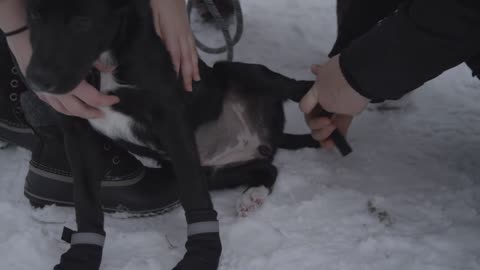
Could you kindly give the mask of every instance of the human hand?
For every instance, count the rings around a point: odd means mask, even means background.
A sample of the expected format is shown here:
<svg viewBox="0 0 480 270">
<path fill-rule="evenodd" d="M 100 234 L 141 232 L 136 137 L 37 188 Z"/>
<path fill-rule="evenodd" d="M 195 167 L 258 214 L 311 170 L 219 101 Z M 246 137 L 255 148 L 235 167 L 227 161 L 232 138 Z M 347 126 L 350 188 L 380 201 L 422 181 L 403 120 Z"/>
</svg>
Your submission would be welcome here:
<svg viewBox="0 0 480 270">
<path fill-rule="evenodd" d="M 305 114 L 309 114 L 315 107 L 318 103 L 325 110 L 332 113 L 347 115 L 355 115 L 363 111 L 370 101 L 362 96 L 351 87 L 344 77 L 340 68 L 339 60 L 339 56 L 335 56 L 322 66 L 318 65 L 312 65 L 312 71 L 317 77 L 315 84 L 303 98 L 300 103 L 300 108 Z"/>
<path fill-rule="evenodd" d="M 317 77 L 315 84 L 303 98 L 300 103 L 301 110 L 305 113 L 305 117 L 307 124 L 312 131 L 312 137 L 319 142 L 325 148 L 333 148 L 336 144 L 329 138 L 333 131 L 338 128 L 339 132 L 345 137 L 349 127 L 353 119 L 353 115 L 360 113 L 367 105 L 369 100 L 359 94 L 348 84 L 341 71 L 339 63 L 339 57 L 335 56 L 323 66 L 316 65 L 312 66 L 312 71 Z M 318 104 L 326 111 L 333 113 L 332 118 L 324 117 L 319 117 L 314 115 L 314 109 Z"/>
<path fill-rule="evenodd" d="M 348 115 L 334 114 L 331 118 L 325 117 L 317 117 L 310 114 L 306 114 L 305 119 L 308 126 L 312 132 L 312 137 L 319 142 L 322 146 L 322 148 L 329 149 L 335 148 L 335 144 L 330 137 L 334 130 L 338 129 L 341 134 L 346 137 L 349 128 L 353 120 L 353 117 Z"/>
<path fill-rule="evenodd" d="M 103 94 L 85 81 L 82 81 L 74 90 L 64 95 L 54 95 L 36 92 L 37 96 L 57 111 L 66 115 L 79 117 L 86 119 L 100 118 L 104 115 L 99 108 L 103 106 L 110 106 L 120 101 L 118 97 Z"/>
<path fill-rule="evenodd" d="M 39 92 L 35 92 L 39 98 L 48 104 L 54 109 L 59 112 L 67 115 L 79 117 L 87 119 L 94 118 L 98 118 L 104 116 L 98 107 L 105 106 L 110 106 L 120 101 L 119 98 L 114 96 L 105 95 L 101 93 L 96 89 L 85 81 L 83 81 L 71 92 L 64 95 L 53 95 Z M 24 74 L 30 60 L 32 54 L 32 50 L 29 38 L 28 31 L 12 36 L 7 39 L 10 48 L 15 58 L 22 73 Z"/>
<path fill-rule="evenodd" d="M 192 91 L 192 80 L 197 81 L 201 80 L 198 65 L 198 56 L 194 37 L 191 30 L 184 0 L 150 0 L 154 19 L 155 29 L 157 33 L 164 41 L 165 45 L 171 56 L 174 67 L 177 75 L 181 73 L 183 78 L 185 90 Z"/>
</svg>

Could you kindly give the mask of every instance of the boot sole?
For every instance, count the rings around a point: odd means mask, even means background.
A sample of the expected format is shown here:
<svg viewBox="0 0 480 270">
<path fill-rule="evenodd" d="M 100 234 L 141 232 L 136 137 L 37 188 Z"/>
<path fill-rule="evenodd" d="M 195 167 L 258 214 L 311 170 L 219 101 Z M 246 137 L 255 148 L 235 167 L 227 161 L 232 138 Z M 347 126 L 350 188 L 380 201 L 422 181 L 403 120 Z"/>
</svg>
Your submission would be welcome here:
<svg viewBox="0 0 480 270">
<path fill-rule="evenodd" d="M 102 207 L 103 211 L 108 214 L 117 214 L 115 213 L 123 214 L 127 214 L 127 218 L 139 218 L 163 215 L 172 211 L 181 206 L 179 201 L 178 201 L 158 209 L 154 209 L 141 211 L 132 211 L 124 209 L 118 208 L 114 208 Z M 42 209 L 48 206 L 52 206 L 73 208 L 75 203 L 71 202 L 60 201 L 52 199 L 40 197 L 31 193 L 24 189 L 24 194 L 29 201 L 31 207 L 38 209 Z"/>
<path fill-rule="evenodd" d="M 164 188 L 151 182 L 145 183 L 142 180 L 145 174 L 139 171 L 135 177 L 121 181 L 102 181 L 102 207 L 104 212 L 109 213 L 119 213 L 134 217 L 141 217 L 166 214 L 181 205 L 176 194 L 164 193 L 170 190 L 168 186 Z M 67 176 L 50 173 L 31 165 L 27 176 L 24 190 L 24 194 L 30 202 L 32 207 L 37 208 L 54 205 L 62 207 L 74 207 L 73 198 L 73 179 Z M 148 191 L 151 196 L 153 189 L 163 193 L 148 199 L 138 199 L 138 197 L 143 195 L 143 190 Z M 130 200 L 134 192 L 137 199 Z"/>
</svg>

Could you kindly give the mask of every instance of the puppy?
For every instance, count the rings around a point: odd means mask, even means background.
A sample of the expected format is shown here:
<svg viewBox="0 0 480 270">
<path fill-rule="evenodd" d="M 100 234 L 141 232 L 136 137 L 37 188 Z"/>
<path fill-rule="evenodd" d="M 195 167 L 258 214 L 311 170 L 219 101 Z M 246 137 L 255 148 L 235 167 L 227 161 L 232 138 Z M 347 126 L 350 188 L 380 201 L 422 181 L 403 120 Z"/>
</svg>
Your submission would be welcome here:
<svg viewBox="0 0 480 270">
<path fill-rule="evenodd" d="M 187 253 L 174 269 L 217 269 L 221 252 L 218 221 L 208 190 L 238 186 L 261 187 L 247 191 L 255 204 L 262 201 L 275 182 L 277 170 L 271 162 L 279 146 L 291 149 L 318 145 L 309 135 L 287 135 L 283 133 L 284 121 L 283 102 L 287 100 L 298 101 L 312 86 L 313 82 L 293 80 L 271 71 L 264 66 L 240 63 L 216 63 L 212 69 L 200 60 L 199 66 L 202 80 L 194 85 L 194 91 L 190 93 L 184 91 L 181 77 L 177 77 L 165 46 L 155 32 L 148 0 L 47 0 L 28 0 L 28 14 L 33 54 L 25 76 L 33 90 L 55 95 L 68 93 L 86 77 L 93 62 L 99 58 L 116 66 L 115 72 L 101 74 L 101 91 L 120 97 L 121 102 L 111 107 L 102 108 L 105 118 L 89 121 L 58 114 L 59 123 L 63 130 L 66 150 L 74 178 L 75 209 L 78 228 L 76 232 L 65 227 L 62 238 L 71 244 L 71 248 L 64 254 L 55 269 L 99 269 L 105 236 L 99 197 L 101 176 L 107 172 L 98 171 L 97 157 L 101 145 L 94 133 L 98 131 L 123 145 L 131 152 L 142 157 L 146 164 L 159 164 L 172 167 L 179 183 L 179 198 L 184 209 L 188 226 Z M 247 201 L 244 207 L 249 208 L 253 203 Z"/>
</svg>

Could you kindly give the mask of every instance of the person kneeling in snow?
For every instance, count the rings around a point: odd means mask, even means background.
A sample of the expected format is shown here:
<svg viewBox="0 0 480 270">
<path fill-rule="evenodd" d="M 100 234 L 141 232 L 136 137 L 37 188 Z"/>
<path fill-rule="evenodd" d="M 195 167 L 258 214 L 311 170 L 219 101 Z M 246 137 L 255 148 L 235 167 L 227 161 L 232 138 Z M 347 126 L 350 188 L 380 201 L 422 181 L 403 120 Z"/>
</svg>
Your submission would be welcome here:
<svg viewBox="0 0 480 270">
<path fill-rule="evenodd" d="M 363 111 L 370 102 L 379 102 L 387 100 L 397 100 L 443 72 L 464 62 L 472 69 L 474 76 L 480 77 L 480 0 L 371 0 L 367 2 L 360 0 L 337 0 L 338 28 L 337 40 L 330 54 L 331 59 L 325 64 L 312 66 L 312 71 L 317 77 L 316 83 L 300 103 L 300 108 L 306 115 L 306 121 L 312 132 L 312 136 L 327 148 L 333 147 L 333 142 L 327 138 L 337 127 L 345 136 L 352 121 L 353 117 Z M 318 118 L 310 114 L 317 104 L 335 115 L 331 119 L 323 117 Z"/>
</svg>

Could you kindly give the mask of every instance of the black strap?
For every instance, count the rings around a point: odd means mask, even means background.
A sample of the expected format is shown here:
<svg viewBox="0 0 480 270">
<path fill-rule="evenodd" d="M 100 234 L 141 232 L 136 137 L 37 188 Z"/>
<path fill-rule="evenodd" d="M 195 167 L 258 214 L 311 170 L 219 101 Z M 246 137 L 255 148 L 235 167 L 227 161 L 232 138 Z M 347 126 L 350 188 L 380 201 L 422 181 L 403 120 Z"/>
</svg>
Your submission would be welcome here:
<svg viewBox="0 0 480 270">
<path fill-rule="evenodd" d="M 66 227 L 64 227 L 62 234 L 62 235 L 61 239 L 66 242 L 69 243 L 71 243 L 71 239 L 73 234 L 74 234 L 74 231 L 73 230 Z"/>
<path fill-rule="evenodd" d="M 62 235 L 62 240 L 72 245 L 94 245 L 98 246 L 103 247 L 105 242 L 105 236 L 101 234 L 95 233 L 91 233 L 85 232 L 87 233 L 76 232 L 66 227 L 65 226 Z"/>
<path fill-rule="evenodd" d="M 4 33 L 4 36 L 7 37 L 15 35 L 23 32 L 29 29 L 30 28 L 26 25 L 18 29 L 8 32 Z"/>
<path fill-rule="evenodd" d="M 338 130 L 339 129 L 335 129 L 332 133 L 329 138 L 333 141 L 336 147 L 344 157 L 348 155 L 353 151 L 351 147 L 344 137 Z M 311 114 L 316 117 L 329 117 L 329 118 L 333 116 L 333 114 L 324 110 L 321 106 L 317 104 L 317 106 L 312 110 Z"/>
</svg>

